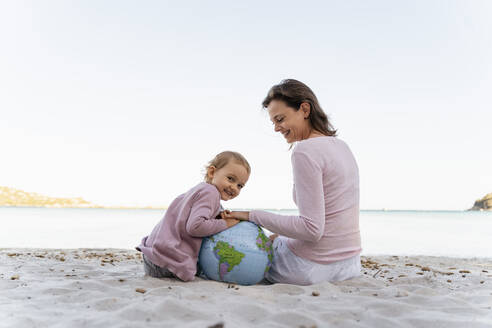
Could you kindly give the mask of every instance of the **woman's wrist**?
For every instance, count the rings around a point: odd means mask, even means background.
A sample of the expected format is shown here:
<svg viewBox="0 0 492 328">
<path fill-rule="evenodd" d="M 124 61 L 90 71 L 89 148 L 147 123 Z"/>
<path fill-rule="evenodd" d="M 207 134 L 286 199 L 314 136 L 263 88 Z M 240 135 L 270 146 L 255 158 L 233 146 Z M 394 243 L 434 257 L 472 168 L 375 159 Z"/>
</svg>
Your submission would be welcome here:
<svg viewBox="0 0 492 328">
<path fill-rule="evenodd" d="M 234 212 L 230 214 L 240 220 L 247 221 L 249 221 L 249 211 L 236 211 L 238 212 Z"/>
</svg>

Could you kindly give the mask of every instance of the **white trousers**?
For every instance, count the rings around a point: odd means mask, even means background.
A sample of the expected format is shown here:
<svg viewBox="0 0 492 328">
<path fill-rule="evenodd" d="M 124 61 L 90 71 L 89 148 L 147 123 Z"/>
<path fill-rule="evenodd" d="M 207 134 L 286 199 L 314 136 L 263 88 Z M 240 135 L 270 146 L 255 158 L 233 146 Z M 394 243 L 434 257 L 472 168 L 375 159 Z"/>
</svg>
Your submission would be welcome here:
<svg viewBox="0 0 492 328">
<path fill-rule="evenodd" d="M 303 285 L 309 285 L 327 281 L 332 282 L 340 281 L 359 276 L 361 273 L 361 268 L 360 255 L 328 264 L 321 264 L 296 256 L 287 246 L 287 237 L 279 236 L 274 240 L 273 247 L 274 256 L 272 266 L 264 278 L 272 283 L 281 283 Z"/>
</svg>

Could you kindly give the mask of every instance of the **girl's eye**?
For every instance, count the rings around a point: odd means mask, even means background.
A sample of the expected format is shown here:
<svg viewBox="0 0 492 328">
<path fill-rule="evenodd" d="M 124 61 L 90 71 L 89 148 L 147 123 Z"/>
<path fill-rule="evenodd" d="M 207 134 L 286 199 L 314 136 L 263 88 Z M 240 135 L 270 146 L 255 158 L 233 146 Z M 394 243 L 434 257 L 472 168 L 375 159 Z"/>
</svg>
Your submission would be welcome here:
<svg viewBox="0 0 492 328">
<path fill-rule="evenodd" d="M 231 177 L 227 177 L 229 181 L 233 181 L 233 178 Z"/>
<path fill-rule="evenodd" d="M 239 189 L 242 189 L 244 186 L 240 184 L 238 186 Z"/>
</svg>

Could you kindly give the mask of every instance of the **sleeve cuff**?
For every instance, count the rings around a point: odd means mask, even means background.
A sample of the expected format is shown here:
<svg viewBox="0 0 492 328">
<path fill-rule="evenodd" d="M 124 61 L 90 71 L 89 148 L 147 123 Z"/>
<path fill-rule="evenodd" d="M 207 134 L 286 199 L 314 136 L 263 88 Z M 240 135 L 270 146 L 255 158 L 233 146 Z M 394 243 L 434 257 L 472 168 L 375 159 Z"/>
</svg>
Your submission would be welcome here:
<svg viewBox="0 0 492 328">
<path fill-rule="evenodd" d="M 257 218 L 256 211 L 254 210 L 249 212 L 249 221 L 254 223 L 258 225 L 259 225 L 259 221 L 258 223 Z"/>
</svg>

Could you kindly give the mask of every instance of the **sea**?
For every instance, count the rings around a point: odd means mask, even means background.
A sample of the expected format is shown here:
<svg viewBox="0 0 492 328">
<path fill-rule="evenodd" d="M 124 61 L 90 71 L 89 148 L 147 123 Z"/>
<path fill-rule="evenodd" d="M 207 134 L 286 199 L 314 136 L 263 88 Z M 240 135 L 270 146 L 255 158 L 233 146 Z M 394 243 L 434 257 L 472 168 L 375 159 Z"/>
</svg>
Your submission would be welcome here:
<svg viewBox="0 0 492 328">
<path fill-rule="evenodd" d="M 149 209 L 44 208 L 28 207 L 0 207 L 0 248 L 50 248 L 54 249 L 87 248 L 113 248 L 134 249 L 145 235 L 149 234 L 156 223 L 163 217 L 165 210 Z M 492 212 L 462 211 L 427 211 L 361 210 L 360 215 L 360 226 L 362 245 L 362 255 L 420 255 L 477 258 L 492 258 Z M 289 215 L 297 214 L 297 210 L 269 210 L 275 213 Z"/>
</svg>

